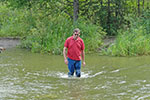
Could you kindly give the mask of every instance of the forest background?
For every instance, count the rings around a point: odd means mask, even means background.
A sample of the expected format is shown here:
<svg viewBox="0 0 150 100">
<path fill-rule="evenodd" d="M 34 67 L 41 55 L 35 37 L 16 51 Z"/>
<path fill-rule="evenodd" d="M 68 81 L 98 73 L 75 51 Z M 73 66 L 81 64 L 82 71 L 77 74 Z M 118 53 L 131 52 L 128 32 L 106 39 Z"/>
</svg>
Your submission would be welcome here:
<svg viewBox="0 0 150 100">
<path fill-rule="evenodd" d="M 85 48 L 86 53 L 98 52 L 103 55 L 122 56 L 150 55 L 150 0 L 0 0 L 0 37 L 17 37 L 21 38 L 21 48 L 26 48 L 34 52 L 46 53 L 53 54 L 62 54 L 63 45 L 67 37 L 71 36 L 74 28 L 78 28 L 81 29 L 81 37 L 84 40 L 86 49 Z M 106 45 L 103 44 L 103 39 L 107 36 L 115 36 L 116 40 L 112 44 Z"/>
</svg>

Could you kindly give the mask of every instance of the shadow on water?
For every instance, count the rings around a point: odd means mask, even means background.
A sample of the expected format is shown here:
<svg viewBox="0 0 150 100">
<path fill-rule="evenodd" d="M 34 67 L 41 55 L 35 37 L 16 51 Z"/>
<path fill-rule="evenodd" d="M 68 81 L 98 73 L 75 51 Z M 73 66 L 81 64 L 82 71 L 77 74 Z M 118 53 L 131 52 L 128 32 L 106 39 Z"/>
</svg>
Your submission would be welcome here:
<svg viewBox="0 0 150 100">
<path fill-rule="evenodd" d="M 150 72 L 149 74 L 150 68 L 150 56 L 134 57 L 109 57 L 94 55 L 86 55 L 86 62 L 87 64 L 85 68 L 82 68 L 81 78 L 74 77 L 68 78 L 68 71 L 67 67 L 64 63 L 63 56 L 50 55 L 33 53 L 21 49 L 11 48 L 0 54 L 0 100 L 59 100 L 149 100 L 150 98 Z"/>
</svg>

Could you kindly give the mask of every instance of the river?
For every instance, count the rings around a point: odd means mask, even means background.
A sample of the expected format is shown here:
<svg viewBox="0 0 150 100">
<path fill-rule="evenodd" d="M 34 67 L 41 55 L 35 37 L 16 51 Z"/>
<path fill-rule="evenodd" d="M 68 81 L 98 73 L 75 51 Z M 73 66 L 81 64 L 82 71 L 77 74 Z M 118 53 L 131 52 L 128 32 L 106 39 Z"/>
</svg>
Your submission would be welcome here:
<svg viewBox="0 0 150 100">
<path fill-rule="evenodd" d="M 20 49 L 12 48 L 7 50 L 0 54 L 0 100 L 150 100 L 150 56 L 130 57 L 116 57 L 102 56 L 95 54 L 86 55 L 86 66 L 82 68 L 81 78 L 71 77 L 73 78 L 68 78 L 67 74 L 68 70 L 66 65 L 64 63 L 63 56 L 57 55 L 49 55 L 36 53 L 32 53 L 26 50 Z"/>
</svg>

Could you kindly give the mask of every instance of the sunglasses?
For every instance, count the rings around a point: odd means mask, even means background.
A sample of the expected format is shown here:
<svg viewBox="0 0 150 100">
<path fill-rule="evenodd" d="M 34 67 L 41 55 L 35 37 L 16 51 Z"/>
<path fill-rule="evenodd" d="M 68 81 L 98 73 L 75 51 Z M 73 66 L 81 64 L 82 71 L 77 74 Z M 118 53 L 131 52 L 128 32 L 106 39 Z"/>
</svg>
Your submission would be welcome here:
<svg viewBox="0 0 150 100">
<path fill-rule="evenodd" d="M 80 35 L 78 34 L 74 34 L 78 36 Z"/>
</svg>

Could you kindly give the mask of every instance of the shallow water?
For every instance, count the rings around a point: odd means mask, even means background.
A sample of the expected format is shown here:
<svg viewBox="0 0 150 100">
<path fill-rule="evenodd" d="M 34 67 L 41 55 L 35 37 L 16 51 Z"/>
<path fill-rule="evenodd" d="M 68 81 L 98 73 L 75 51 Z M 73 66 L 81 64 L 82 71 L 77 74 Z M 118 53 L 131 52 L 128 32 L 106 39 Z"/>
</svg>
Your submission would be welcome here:
<svg viewBox="0 0 150 100">
<path fill-rule="evenodd" d="M 71 77 L 73 78 L 68 78 L 67 74 L 68 70 L 66 65 L 64 63 L 63 56 L 58 56 L 42 54 L 32 53 L 28 51 L 20 49 L 14 49 L 9 49 L 4 52 L 0 54 L 0 100 L 150 100 L 150 56 L 134 57 L 111 57 L 99 56 L 95 54 L 93 55 L 86 55 L 86 66 L 82 68 L 82 74 L 81 78 Z"/>
</svg>

